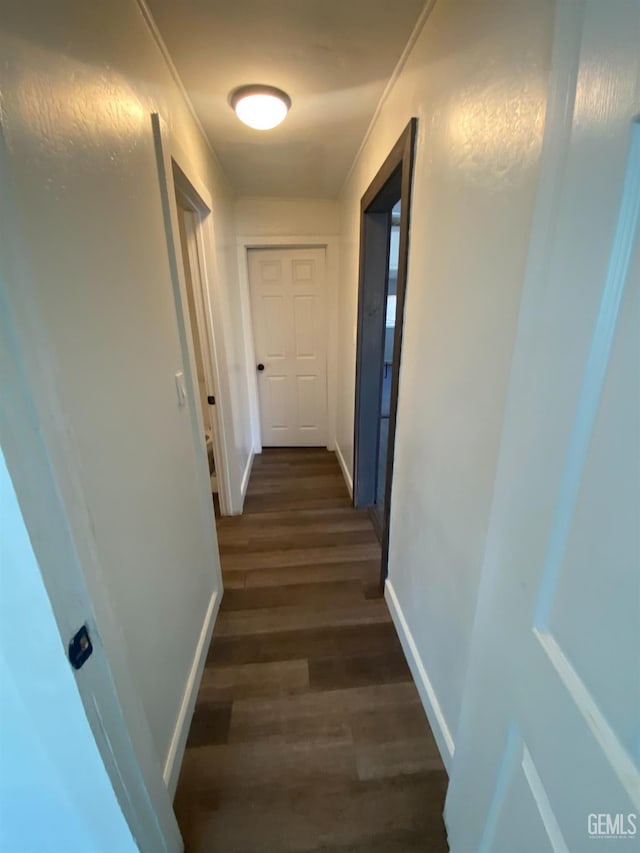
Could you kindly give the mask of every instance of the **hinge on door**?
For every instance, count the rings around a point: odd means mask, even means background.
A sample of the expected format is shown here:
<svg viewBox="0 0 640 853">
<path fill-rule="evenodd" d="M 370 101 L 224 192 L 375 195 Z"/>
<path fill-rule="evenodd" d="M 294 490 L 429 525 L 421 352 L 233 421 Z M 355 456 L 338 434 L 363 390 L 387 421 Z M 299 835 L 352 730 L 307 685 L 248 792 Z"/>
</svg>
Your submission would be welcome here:
<svg viewBox="0 0 640 853">
<path fill-rule="evenodd" d="M 215 396 L 213 395 L 209 395 L 208 394 L 207 399 L 208 404 L 213 405 L 215 405 Z"/>
</svg>

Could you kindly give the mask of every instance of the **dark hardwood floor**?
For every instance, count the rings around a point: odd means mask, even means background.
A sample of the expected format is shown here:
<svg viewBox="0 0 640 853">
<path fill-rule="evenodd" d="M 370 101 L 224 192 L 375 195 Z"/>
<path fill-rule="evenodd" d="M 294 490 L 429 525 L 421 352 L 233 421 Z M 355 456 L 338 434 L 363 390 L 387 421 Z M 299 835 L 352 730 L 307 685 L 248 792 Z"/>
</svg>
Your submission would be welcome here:
<svg viewBox="0 0 640 853">
<path fill-rule="evenodd" d="M 296 851 L 344 853 L 436 853 L 447 850 L 442 815 L 447 778 L 385 603 L 378 590 L 380 548 L 366 511 L 353 510 L 335 456 L 325 450 L 275 449 L 256 457 L 243 517 L 217 519 L 225 592 L 200 690 L 175 801 L 176 811 L 188 853 L 292 853 Z"/>
</svg>

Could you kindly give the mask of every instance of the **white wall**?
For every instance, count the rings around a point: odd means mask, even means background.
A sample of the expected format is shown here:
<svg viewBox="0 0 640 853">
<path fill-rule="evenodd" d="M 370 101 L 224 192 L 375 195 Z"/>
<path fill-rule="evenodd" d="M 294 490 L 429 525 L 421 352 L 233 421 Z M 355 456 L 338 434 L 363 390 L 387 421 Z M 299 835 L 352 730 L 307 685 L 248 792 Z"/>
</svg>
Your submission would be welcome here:
<svg viewBox="0 0 640 853">
<path fill-rule="evenodd" d="M 339 202 L 325 199 L 290 199 L 255 197 L 240 197 L 235 200 L 236 229 L 238 236 L 297 236 L 338 235 L 340 231 L 340 207 Z"/>
<path fill-rule="evenodd" d="M 419 117 L 393 486 L 389 562 L 389 596 L 446 761 L 456 733 L 497 456 L 537 175 L 544 116 L 554 8 L 551 0 L 533 4 L 526 0 L 440 0 L 433 8 L 385 102 L 342 193 L 342 242 L 340 308 L 340 386 L 337 436 L 342 454 L 352 464 L 353 417 L 360 198 L 411 117 Z"/>
<path fill-rule="evenodd" d="M 3 456 L 0 451 L 0 767 L 0 850 L 16 853 L 87 853 L 91 851 L 126 853 L 137 849 L 118 803 L 94 739 L 64 649 Z"/>
<path fill-rule="evenodd" d="M 234 396 L 236 470 L 243 468 L 249 451 L 243 349 L 235 343 L 240 324 L 232 208 L 221 171 L 204 141 L 134 0 L 120 0 L 89 10 L 81 0 L 27 0 L 3 11 L 0 47 L 3 56 L 2 117 L 4 147 L 0 151 L 11 185 L 13 217 L 6 224 L 15 256 L 4 281 L 19 340 L 39 350 L 51 366 L 61 418 L 60 429 L 72 445 L 79 489 L 91 524 L 90 535 L 109 604 L 127 648 L 129 667 L 147 716 L 160 768 L 164 766 L 176 729 L 196 649 L 213 596 L 220 593 L 218 560 L 210 545 L 211 518 L 203 518 L 195 471 L 202 462 L 193 442 L 187 408 L 177 407 L 174 373 L 183 369 L 164 231 L 150 113 L 161 113 L 195 174 L 206 184 L 213 198 L 216 247 L 214 262 L 226 292 L 227 356 Z M 60 480 L 70 475 L 66 470 L 55 471 Z"/>
</svg>

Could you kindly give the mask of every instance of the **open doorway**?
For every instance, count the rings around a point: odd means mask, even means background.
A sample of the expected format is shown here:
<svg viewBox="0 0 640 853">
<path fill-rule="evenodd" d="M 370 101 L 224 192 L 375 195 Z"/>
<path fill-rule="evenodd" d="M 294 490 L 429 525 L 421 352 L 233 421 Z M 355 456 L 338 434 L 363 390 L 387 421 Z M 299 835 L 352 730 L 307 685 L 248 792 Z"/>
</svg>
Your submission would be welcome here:
<svg viewBox="0 0 640 853">
<path fill-rule="evenodd" d="M 188 200 L 180 190 L 179 178 L 174 165 L 174 182 L 176 189 L 176 198 L 179 232 L 187 296 L 187 305 L 189 316 L 195 363 L 195 388 L 202 413 L 208 470 L 216 518 L 221 515 L 218 480 L 219 464 L 216 464 L 219 454 L 219 444 L 217 430 L 217 419 L 215 411 L 216 399 L 212 367 L 213 361 L 213 350 L 206 320 L 203 277 L 198 253 L 197 236 L 198 212 L 192 208 Z"/>
<path fill-rule="evenodd" d="M 239 511 L 232 482 L 227 447 L 227 410 L 228 388 L 225 382 L 226 366 L 223 337 L 215 275 L 215 242 L 212 218 L 212 201 L 205 186 L 188 168 L 187 161 L 158 114 L 151 114 L 157 160 L 159 180 L 182 358 L 182 369 L 176 372 L 175 379 L 179 405 L 188 405 L 203 513 L 207 520 L 212 519 L 212 505 L 216 514 L 224 516 Z M 212 528 L 212 548 L 217 549 L 217 542 Z"/>
<path fill-rule="evenodd" d="M 354 441 L 354 506 L 369 508 L 374 526 L 382 544 L 381 583 L 387 576 L 389 524 L 397 406 L 408 251 L 410 200 L 414 148 L 417 120 L 412 118 L 361 200 L 361 238 L 356 365 L 356 387 Z"/>
<path fill-rule="evenodd" d="M 379 436 L 377 461 L 375 502 L 372 508 L 373 522 L 380 537 L 384 528 L 385 518 L 389 425 L 391 405 L 391 390 L 393 371 L 393 355 L 395 336 L 397 305 L 397 287 L 399 247 L 401 202 L 400 199 L 391 211 L 391 226 L 389 244 L 387 275 L 387 287 L 384 312 L 383 367 L 379 419 Z"/>
</svg>

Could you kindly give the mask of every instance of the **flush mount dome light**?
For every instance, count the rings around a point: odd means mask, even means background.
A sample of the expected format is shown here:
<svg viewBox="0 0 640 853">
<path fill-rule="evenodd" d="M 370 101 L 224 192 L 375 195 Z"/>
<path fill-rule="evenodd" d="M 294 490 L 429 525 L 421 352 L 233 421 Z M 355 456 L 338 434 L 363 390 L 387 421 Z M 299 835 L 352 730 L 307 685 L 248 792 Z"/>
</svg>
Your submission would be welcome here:
<svg viewBox="0 0 640 853">
<path fill-rule="evenodd" d="M 270 86 L 252 84 L 240 87 L 234 90 L 229 97 L 229 103 L 241 121 L 254 129 L 263 130 L 274 128 L 282 122 L 291 106 L 291 99 L 285 92 L 277 88 Z"/>
</svg>

